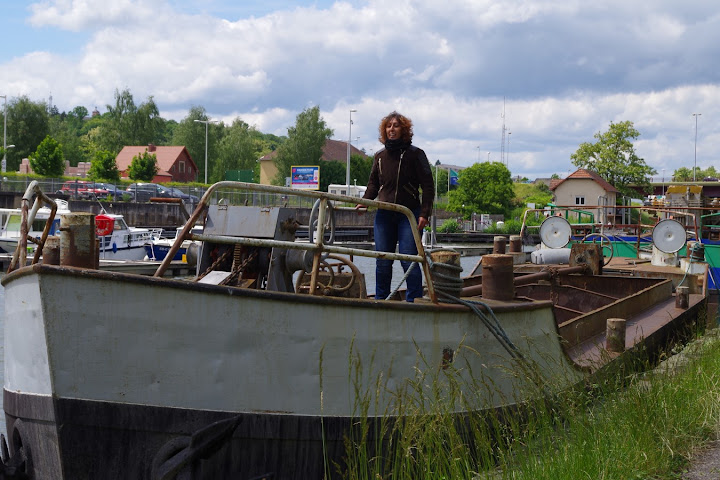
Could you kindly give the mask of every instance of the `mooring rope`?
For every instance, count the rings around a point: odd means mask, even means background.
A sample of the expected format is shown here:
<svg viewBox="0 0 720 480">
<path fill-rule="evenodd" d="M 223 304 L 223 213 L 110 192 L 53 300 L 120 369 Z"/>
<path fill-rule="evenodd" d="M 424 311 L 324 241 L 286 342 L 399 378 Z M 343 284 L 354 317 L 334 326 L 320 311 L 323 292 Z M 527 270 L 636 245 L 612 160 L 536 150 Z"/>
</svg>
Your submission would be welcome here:
<svg viewBox="0 0 720 480">
<path fill-rule="evenodd" d="M 492 309 L 487 303 L 477 300 L 465 300 L 459 297 L 463 286 L 463 280 L 459 277 L 462 267 L 446 263 L 434 262 L 428 258 L 433 284 L 440 301 L 462 305 L 467 307 L 480 319 L 483 324 L 508 354 L 517 361 L 528 377 L 539 387 L 544 388 L 544 383 L 531 363 L 522 353 L 509 337 Z M 457 276 L 450 275 L 445 272 L 457 272 Z M 443 249 L 447 251 L 453 250 Z"/>
</svg>

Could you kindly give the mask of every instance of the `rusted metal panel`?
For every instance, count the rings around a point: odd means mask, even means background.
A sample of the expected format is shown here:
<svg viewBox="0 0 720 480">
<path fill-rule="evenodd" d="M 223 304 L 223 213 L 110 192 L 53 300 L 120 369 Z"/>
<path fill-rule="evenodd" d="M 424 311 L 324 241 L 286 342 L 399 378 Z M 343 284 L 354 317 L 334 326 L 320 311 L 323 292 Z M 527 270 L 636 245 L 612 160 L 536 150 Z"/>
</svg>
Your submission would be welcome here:
<svg viewBox="0 0 720 480">
<path fill-rule="evenodd" d="M 631 318 L 638 313 L 663 300 L 671 298 L 672 294 L 672 284 L 671 280 L 665 280 L 639 292 L 616 301 L 606 306 L 564 323 L 559 326 L 559 330 L 562 337 L 571 346 L 575 345 L 604 331 L 606 318 Z"/>
</svg>

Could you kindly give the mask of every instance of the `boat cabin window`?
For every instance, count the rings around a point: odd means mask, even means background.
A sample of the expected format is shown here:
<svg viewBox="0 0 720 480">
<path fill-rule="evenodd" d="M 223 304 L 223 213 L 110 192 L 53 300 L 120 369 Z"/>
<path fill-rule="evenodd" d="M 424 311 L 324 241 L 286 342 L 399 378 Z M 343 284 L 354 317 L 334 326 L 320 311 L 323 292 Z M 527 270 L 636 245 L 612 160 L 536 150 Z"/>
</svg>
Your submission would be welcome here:
<svg viewBox="0 0 720 480">
<path fill-rule="evenodd" d="M 22 219 L 21 215 L 17 214 L 13 214 L 9 216 L 6 230 L 11 231 L 20 232 L 20 227 Z M 44 230 L 47 219 L 38 219 L 36 218 L 33 222 L 29 231 L 34 232 L 41 232 Z"/>
<path fill-rule="evenodd" d="M 583 196 L 576 196 L 575 199 L 575 205 L 585 205 L 585 197 Z"/>
<path fill-rule="evenodd" d="M 128 227 L 126 223 L 123 218 L 116 218 L 114 224 L 114 230 L 128 230 Z"/>
</svg>

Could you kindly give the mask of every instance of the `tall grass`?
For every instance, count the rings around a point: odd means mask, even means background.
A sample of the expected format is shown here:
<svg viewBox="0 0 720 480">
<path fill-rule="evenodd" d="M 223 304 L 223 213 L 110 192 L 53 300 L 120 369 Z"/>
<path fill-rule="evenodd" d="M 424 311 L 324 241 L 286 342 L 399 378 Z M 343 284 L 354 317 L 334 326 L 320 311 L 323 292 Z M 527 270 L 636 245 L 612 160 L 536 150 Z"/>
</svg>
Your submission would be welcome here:
<svg viewBox="0 0 720 480">
<path fill-rule="evenodd" d="M 493 387 L 473 378 L 474 385 L 463 385 L 452 371 L 429 367 L 423 360 L 418 364 L 415 377 L 391 392 L 387 391 L 386 377 L 379 376 L 371 391 L 361 389 L 362 363 L 352 359 L 351 376 L 356 388 L 356 421 L 345 442 L 347 464 L 339 470 L 341 477 L 353 480 L 404 479 L 648 479 L 677 479 L 693 450 L 715 436 L 720 416 L 720 345 L 715 331 L 684 350 L 685 364 L 680 368 L 666 363 L 644 374 L 625 374 L 623 378 L 587 388 L 573 389 L 554 396 L 536 395 L 537 400 L 518 407 L 509 406 L 489 412 L 457 414 L 474 403 L 473 392 Z M 392 397 L 391 405 L 380 412 L 378 398 L 389 393 Z"/>
</svg>

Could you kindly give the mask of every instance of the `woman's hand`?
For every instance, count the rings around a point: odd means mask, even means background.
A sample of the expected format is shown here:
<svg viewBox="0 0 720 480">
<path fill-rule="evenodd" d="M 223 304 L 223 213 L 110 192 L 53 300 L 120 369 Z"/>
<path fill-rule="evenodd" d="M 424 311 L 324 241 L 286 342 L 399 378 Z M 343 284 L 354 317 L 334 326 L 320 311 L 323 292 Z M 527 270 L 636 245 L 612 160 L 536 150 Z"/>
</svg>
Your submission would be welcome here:
<svg viewBox="0 0 720 480">
<path fill-rule="evenodd" d="M 355 210 L 357 210 L 359 215 L 360 215 L 364 214 L 367 209 L 367 206 L 362 204 L 358 204 L 355 206 Z"/>
<path fill-rule="evenodd" d="M 424 227 L 428 224 L 428 221 L 426 217 L 422 217 L 422 216 L 418 218 L 418 230 L 421 231 L 422 231 Z"/>
</svg>

